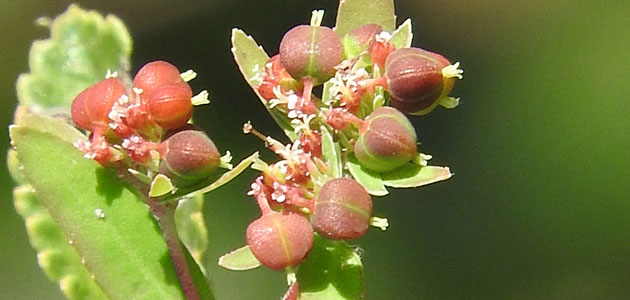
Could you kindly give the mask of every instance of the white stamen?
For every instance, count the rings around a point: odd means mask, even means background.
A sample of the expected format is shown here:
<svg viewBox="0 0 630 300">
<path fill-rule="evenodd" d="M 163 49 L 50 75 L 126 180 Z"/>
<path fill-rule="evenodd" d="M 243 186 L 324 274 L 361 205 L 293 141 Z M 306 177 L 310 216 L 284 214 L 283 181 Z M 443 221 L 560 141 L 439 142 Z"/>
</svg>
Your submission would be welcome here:
<svg viewBox="0 0 630 300">
<path fill-rule="evenodd" d="M 188 82 L 196 78 L 197 74 L 196 72 L 195 72 L 191 69 L 190 69 L 186 71 L 180 74 L 180 75 L 185 82 Z"/>
</svg>

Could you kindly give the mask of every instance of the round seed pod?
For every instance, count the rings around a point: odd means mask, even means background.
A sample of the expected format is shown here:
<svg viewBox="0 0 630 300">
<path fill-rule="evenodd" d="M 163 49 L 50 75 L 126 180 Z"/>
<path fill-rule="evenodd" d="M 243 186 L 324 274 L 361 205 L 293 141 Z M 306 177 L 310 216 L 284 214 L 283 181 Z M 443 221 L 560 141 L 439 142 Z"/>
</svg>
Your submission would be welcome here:
<svg viewBox="0 0 630 300">
<path fill-rule="evenodd" d="M 262 264 L 271 269 L 276 270 L 280 270 L 298 265 L 306 256 L 312 247 L 313 241 L 313 229 L 309 222 L 301 215 L 294 213 L 287 213 L 271 212 L 250 223 L 247 229 L 247 242 L 254 255 Z"/>
<path fill-rule="evenodd" d="M 451 63 L 441 55 L 418 48 L 404 48 L 396 50 L 389 55 L 386 60 L 386 77 L 388 81 L 388 87 L 390 94 L 391 105 L 403 112 L 408 113 L 421 114 L 423 110 L 431 108 L 436 103 L 439 98 L 448 94 L 452 88 L 454 83 L 454 78 L 445 78 L 442 73 L 442 69 Z"/>
<path fill-rule="evenodd" d="M 160 164 L 160 173 L 167 175 L 177 186 L 187 186 L 195 184 L 208 177 L 220 164 L 220 155 L 215 145 L 207 135 L 201 131 L 195 130 L 183 130 L 174 134 L 160 144 L 160 151 L 162 155 L 162 160 Z"/>
<path fill-rule="evenodd" d="M 108 115 L 114 105 L 126 92 L 124 86 L 121 81 L 117 78 L 112 77 L 101 81 L 89 87 L 76 96 L 71 105 L 71 115 L 74 122 L 77 126 L 85 130 L 94 131 L 94 126 L 101 126 L 105 129 L 110 121 Z"/>
<path fill-rule="evenodd" d="M 309 77 L 313 79 L 315 85 L 320 84 L 332 77 L 335 72 L 335 66 L 341 62 L 343 51 L 340 37 L 331 29 L 327 27 L 321 26 L 298 25 L 287 32 L 282 38 L 279 49 L 280 61 L 283 67 L 296 79 L 301 79 L 305 77 Z"/>
<path fill-rule="evenodd" d="M 344 57 L 353 57 L 360 54 L 364 51 L 370 52 L 378 34 L 382 32 L 383 30 L 381 26 L 377 24 L 366 24 L 358 27 L 347 33 L 342 40 L 343 47 Z"/>
<path fill-rule="evenodd" d="M 417 155 L 417 136 L 414 128 L 404 114 L 392 107 L 380 107 L 373 111 L 368 117 L 354 148 L 355 155 L 362 166 L 370 170 L 378 172 L 384 172 L 393 170 L 407 163 Z"/>
<path fill-rule="evenodd" d="M 146 94 L 147 104 L 147 108 L 150 118 L 161 127 L 167 129 L 173 129 L 181 127 L 187 124 L 188 120 L 192 117 L 193 109 L 191 101 L 193 94 L 190 86 L 186 83 L 163 85 L 151 90 Z"/>
<path fill-rule="evenodd" d="M 184 80 L 181 78 L 179 70 L 173 65 L 165 61 L 158 60 L 145 64 L 136 74 L 134 78 L 133 86 L 141 89 L 145 92 L 148 92 L 163 85 L 184 83 Z"/>
<path fill-rule="evenodd" d="M 352 179 L 348 178 L 338 178 L 329 181 L 321 188 L 317 197 L 311 219 L 311 223 L 317 232 L 328 238 L 345 240 L 358 238 L 362 236 L 367 232 L 372 212 L 372 200 L 370 196 L 363 186 Z"/>
</svg>

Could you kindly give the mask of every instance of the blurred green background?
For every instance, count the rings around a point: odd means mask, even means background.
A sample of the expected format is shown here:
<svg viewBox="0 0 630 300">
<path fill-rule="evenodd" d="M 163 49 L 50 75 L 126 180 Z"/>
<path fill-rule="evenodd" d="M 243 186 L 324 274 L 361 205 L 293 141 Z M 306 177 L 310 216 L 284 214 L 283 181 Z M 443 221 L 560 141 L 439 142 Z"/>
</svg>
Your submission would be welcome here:
<svg viewBox="0 0 630 300">
<path fill-rule="evenodd" d="M 363 247 L 368 299 L 628 299 L 630 295 L 630 83 L 630 1 L 524 0 L 423 1 L 395 0 L 399 23 L 410 16 L 413 20 L 414 45 L 440 52 L 455 61 L 462 61 L 465 79 L 457 83 L 453 95 L 462 96 L 462 104 L 455 110 L 438 109 L 426 117 L 412 118 L 422 142 L 421 151 L 434 155 L 433 164 L 450 166 L 456 175 L 451 180 L 414 190 L 398 190 L 375 202 L 375 214 L 390 218 L 390 229 L 385 233 L 372 229 L 368 235 L 353 243 Z M 195 117 L 222 149 L 230 149 L 238 160 L 264 145 L 252 137 L 241 135 L 241 124 L 250 119 L 261 132 L 283 136 L 243 80 L 231 58 L 229 39 L 231 27 L 240 27 L 257 39 L 269 53 L 275 53 L 282 34 L 295 24 L 307 22 L 311 9 L 326 8 L 325 24 L 333 25 L 337 1 L 78 1 L 80 6 L 118 15 L 126 22 L 134 38 L 133 70 L 153 59 L 167 59 L 183 69 L 194 68 L 200 76 L 192 82 L 193 90 L 208 89 L 214 102 L 195 111 Z M 256 206 L 245 194 L 255 173 L 248 172 L 222 190 L 209 194 L 206 209 L 211 245 L 206 261 L 218 299 L 279 299 L 286 288 L 283 273 L 263 269 L 240 273 L 216 268 L 218 256 L 245 243 L 245 228 L 258 214 Z M 0 299 L 63 299 L 56 285 L 48 281 L 37 265 L 35 253 L 30 247 L 21 218 L 13 210 L 11 196 L 12 183 L 5 168 L 0 168 Z M 16 104 L 14 85 L 18 74 L 27 71 L 28 50 L 32 40 L 48 36 L 46 30 L 32 24 L 37 16 L 53 16 L 64 11 L 69 2 L 36 0 L 26 1 L 0 0 L 0 119 L 3 129 L 9 124 Z M 8 148 L 8 135 L 0 134 L 0 146 Z"/>
</svg>

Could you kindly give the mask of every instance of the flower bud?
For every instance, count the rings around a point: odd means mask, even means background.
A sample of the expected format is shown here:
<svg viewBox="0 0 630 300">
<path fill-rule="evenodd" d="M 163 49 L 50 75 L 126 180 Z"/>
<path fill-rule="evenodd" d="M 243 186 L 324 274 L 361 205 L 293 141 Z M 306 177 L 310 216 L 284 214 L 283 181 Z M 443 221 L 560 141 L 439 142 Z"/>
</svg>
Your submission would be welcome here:
<svg viewBox="0 0 630 300">
<path fill-rule="evenodd" d="M 125 95 L 125 89 L 122 83 L 118 78 L 113 77 L 101 81 L 89 87 L 76 96 L 71 105 L 71 115 L 74 122 L 77 126 L 85 130 L 94 131 L 95 126 L 100 126 L 107 129 L 107 125 L 110 121 L 108 116 L 113 106 L 121 97 Z"/>
<path fill-rule="evenodd" d="M 431 110 L 440 98 L 447 96 L 453 86 L 455 77 L 462 78 L 459 72 L 444 74 L 443 69 L 451 65 L 449 61 L 441 55 L 417 48 L 403 48 L 393 52 L 386 58 L 386 75 L 388 82 L 388 87 L 391 97 L 391 105 L 404 113 L 424 114 Z"/>
<path fill-rule="evenodd" d="M 362 166 L 370 170 L 378 172 L 384 172 L 393 170 L 407 163 L 417 155 L 417 137 L 414 128 L 405 115 L 394 108 L 390 107 L 380 107 L 373 111 L 367 118 L 361 131 L 361 134 L 354 147 L 354 151 L 355 155 Z"/>
<path fill-rule="evenodd" d="M 340 38 L 332 29 L 322 26 L 299 25 L 288 31 L 283 37 L 279 48 L 280 61 L 283 67 L 296 79 L 301 79 L 305 77 L 309 77 L 313 79 L 315 85 L 320 84 L 332 77 L 335 72 L 335 66 L 341 62 L 343 52 Z"/>
<path fill-rule="evenodd" d="M 360 54 L 364 51 L 370 52 L 378 34 L 382 32 L 383 30 L 381 26 L 377 24 L 366 24 L 358 27 L 347 33 L 342 40 L 343 46 L 344 57 L 352 57 L 356 56 Z"/>
<path fill-rule="evenodd" d="M 178 186 L 186 186 L 195 184 L 209 176 L 220 164 L 220 154 L 213 142 L 205 133 L 197 130 L 184 130 L 174 134 L 160 144 L 160 151 L 162 155 L 162 160 L 160 166 L 160 172 L 166 175 Z"/>
<path fill-rule="evenodd" d="M 161 86 L 166 85 L 184 83 L 184 80 L 181 78 L 179 70 L 173 65 L 164 61 L 154 61 L 146 64 L 139 70 L 134 78 L 133 86 L 142 89 L 143 93 L 151 91 Z"/>
<path fill-rule="evenodd" d="M 186 125 L 192 116 L 193 110 L 191 100 L 193 94 L 190 86 L 186 83 L 163 85 L 151 90 L 146 94 L 147 100 L 147 108 L 150 118 L 160 126 L 166 129 L 174 129 Z"/>
<path fill-rule="evenodd" d="M 306 256 L 312 247 L 313 243 L 313 229 L 305 217 L 295 213 L 287 213 L 271 212 L 264 215 L 250 224 L 247 229 L 247 242 L 253 254 L 262 264 L 271 269 L 276 270 L 280 270 L 298 265 Z"/>
<path fill-rule="evenodd" d="M 327 238 L 348 240 L 358 238 L 364 235 L 367 231 L 369 227 L 370 217 L 372 213 L 372 201 L 370 196 L 363 186 L 352 179 L 348 178 L 337 178 L 329 181 L 322 186 L 317 197 L 312 214 L 311 222 L 316 231 Z"/>
</svg>

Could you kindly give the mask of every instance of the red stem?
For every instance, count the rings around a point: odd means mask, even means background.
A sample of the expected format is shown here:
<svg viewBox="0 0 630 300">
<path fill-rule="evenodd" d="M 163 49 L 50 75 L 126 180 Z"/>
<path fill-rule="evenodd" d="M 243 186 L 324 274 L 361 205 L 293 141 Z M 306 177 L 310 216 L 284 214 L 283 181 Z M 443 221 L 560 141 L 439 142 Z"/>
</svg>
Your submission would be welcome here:
<svg viewBox="0 0 630 300">
<path fill-rule="evenodd" d="M 155 199 L 149 198 L 148 203 L 153 214 L 157 221 L 159 226 L 162 230 L 163 236 L 167 244 L 169 254 L 174 266 L 182 289 L 187 300 L 199 300 L 200 298 L 186 260 L 186 256 L 176 230 L 174 215 L 176 205 L 162 205 Z"/>
</svg>

